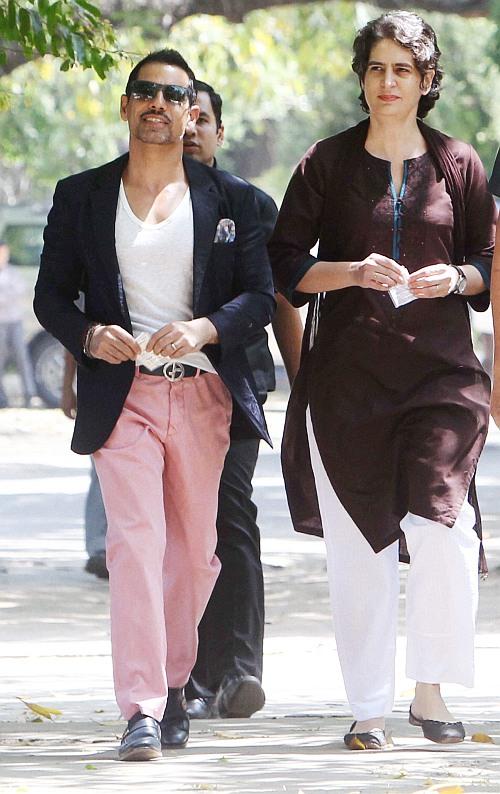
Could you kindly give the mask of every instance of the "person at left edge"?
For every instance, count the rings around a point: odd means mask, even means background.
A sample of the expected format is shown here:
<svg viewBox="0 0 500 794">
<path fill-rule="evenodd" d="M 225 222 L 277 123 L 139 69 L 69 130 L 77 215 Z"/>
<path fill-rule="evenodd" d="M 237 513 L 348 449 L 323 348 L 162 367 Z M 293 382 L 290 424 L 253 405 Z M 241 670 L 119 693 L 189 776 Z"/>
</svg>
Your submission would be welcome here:
<svg viewBox="0 0 500 794">
<path fill-rule="evenodd" d="M 180 54 L 170 49 L 147 55 L 132 71 L 121 99 L 121 117 L 129 126 L 129 153 L 108 164 L 62 180 L 57 186 L 46 229 L 34 304 L 39 321 L 70 350 L 78 365 L 77 411 L 71 449 L 81 454 L 93 453 L 108 518 L 106 548 L 110 579 L 111 634 L 114 681 L 118 705 L 128 724 L 118 753 L 121 760 L 147 760 L 161 756 L 161 746 L 184 746 L 190 733 L 183 690 L 197 655 L 197 628 L 221 566 L 215 554 L 218 485 L 228 444 L 232 409 L 243 417 L 256 436 L 270 440 L 242 345 L 249 334 L 270 322 L 275 306 L 272 280 L 252 189 L 242 180 L 183 157 L 183 136 L 187 123 L 198 115 L 193 88 L 194 74 Z M 161 366 L 151 372 L 140 362 L 148 352 L 160 356 Z M 81 288 L 86 296 L 84 313 L 73 304 Z M 140 332 L 151 335 L 144 353 L 135 338 Z"/>
</svg>

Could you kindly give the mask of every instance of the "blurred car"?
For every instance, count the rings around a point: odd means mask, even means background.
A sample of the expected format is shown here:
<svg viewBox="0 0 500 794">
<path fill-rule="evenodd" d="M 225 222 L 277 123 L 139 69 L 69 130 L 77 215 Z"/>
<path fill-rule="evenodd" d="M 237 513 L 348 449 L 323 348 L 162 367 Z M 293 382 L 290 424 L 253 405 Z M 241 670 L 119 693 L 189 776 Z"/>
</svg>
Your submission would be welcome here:
<svg viewBox="0 0 500 794">
<path fill-rule="evenodd" d="M 41 209 L 21 205 L 11 206 L 0 205 L 0 238 L 9 245 L 11 254 L 10 261 L 21 273 L 26 283 L 25 308 L 23 315 L 23 323 L 26 340 L 33 367 L 34 376 L 38 395 L 47 407 L 55 407 L 59 405 L 61 395 L 64 364 L 64 350 L 61 344 L 40 326 L 32 309 L 33 292 L 39 266 L 39 262 L 43 241 L 42 233 L 46 223 L 46 213 Z"/>
</svg>

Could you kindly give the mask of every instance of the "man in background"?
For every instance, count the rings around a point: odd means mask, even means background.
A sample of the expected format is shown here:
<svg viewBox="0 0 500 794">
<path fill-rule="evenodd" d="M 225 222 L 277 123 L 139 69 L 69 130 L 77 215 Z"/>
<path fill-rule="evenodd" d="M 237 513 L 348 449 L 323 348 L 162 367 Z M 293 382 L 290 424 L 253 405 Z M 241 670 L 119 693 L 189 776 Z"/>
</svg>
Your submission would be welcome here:
<svg viewBox="0 0 500 794">
<path fill-rule="evenodd" d="M 25 292 L 25 284 L 20 274 L 10 263 L 10 248 L 3 239 L 0 243 L 0 408 L 8 407 L 8 399 L 3 386 L 3 376 L 8 359 L 13 358 L 22 382 L 24 403 L 25 407 L 30 407 L 36 392 L 31 363 L 25 343 L 23 328 L 23 303 L 22 298 Z"/>
<path fill-rule="evenodd" d="M 234 419 L 231 429 L 231 444 L 227 454 L 220 484 L 217 523 L 218 542 L 216 553 L 223 565 L 199 628 L 199 643 L 197 660 L 186 689 L 189 713 L 192 718 L 227 717 L 247 717 L 262 708 L 266 699 L 261 685 L 262 675 L 264 620 L 264 589 L 260 550 L 260 533 L 256 522 L 257 508 L 252 500 L 252 481 L 259 450 L 259 439 L 249 437 Z M 222 123 L 222 99 L 212 86 L 202 81 L 194 81 L 200 113 L 196 123 L 189 123 L 184 136 L 184 153 L 204 164 L 216 168 L 216 150 L 224 143 L 224 127 Z M 299 314 L 280 295 L 276 295 L 278 306 L 272 325 L 291 384 L 299 366 L 302 326 Z M 247 356 L 262 404 L 275 386 L 274 366 L 265 330 L 261 328 L 249 338 L 245 346 Z M 254 187 L 262 226 L 266 240 L 272 235 L 278 208 L 272 198 L 260 189 Z"/>
<path fill-rule="evenodd" d="M 91 457 L 90 482 L 85 502 L 84 515 L 85 537 L 85 546 L 88 557 L 85 566 L 85 571 L 102 579 L 109 579 L 109 574 L 106 563 L 106 542 L 107 520 L 99 482 L 92 458 Z M 77 403 L 75 390 L 76 362 L 72 355 L 66 349 L 64 357 L 64 371 L 60 407 L 67 418 L 75 420 L 76 415 L 76 407 Z"/>
</svg>

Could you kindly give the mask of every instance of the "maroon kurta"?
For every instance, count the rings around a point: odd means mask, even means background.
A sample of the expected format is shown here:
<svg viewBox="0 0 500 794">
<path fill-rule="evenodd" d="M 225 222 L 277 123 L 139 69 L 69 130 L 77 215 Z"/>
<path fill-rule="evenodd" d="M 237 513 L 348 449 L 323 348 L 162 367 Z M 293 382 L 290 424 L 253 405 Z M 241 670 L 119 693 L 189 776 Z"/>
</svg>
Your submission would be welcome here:
<svg viewBox="0 0 500 794">
<path fill-rule="evenodd" d="M 469 489 L 488 428 L 489 380 L 473 352 L 466 299 L 456 295 L 435 299 L 419 299 L 396 309 L 387 293 L 352 287 L 327 293 L 321 302 L 316 339 L 310 352 L 306 349 L 289 404 L 282 451 L 285 480 L 294 525 L 297 530 L 320 534 L 321 530 L 305 429 L 305 409 L 308 403 L 322 461 L 339 499 L 376 552 L 384 548 L 400 536 L 400 520 L 408 511 L 452 527 Z M 318 259 L 329 261 L 362 260 L 373 251 L 394 258 L 411 272 L 435 263 L 474 263 L 488 283 L 493 240 L 495 208 L 479 158 L 471 146 L 446 138 L 446 148 L 462 175 L 462 256 L 457 254 L 456 205 L 432 152 L 405 162 L 403 186 L 398 198 L 391 180 L 390 163 L 370 155 L 364 148 L 367 123 L 315 145 L 306 155 L 291 180 L 269 248 L 278 283 L 296 304 L 311 298 L 292 290 L 316 259 L 308 253 L 319 238 Z M 468 299 L 482 310 L 488 306 L 488 293 Z"/>
</svg>

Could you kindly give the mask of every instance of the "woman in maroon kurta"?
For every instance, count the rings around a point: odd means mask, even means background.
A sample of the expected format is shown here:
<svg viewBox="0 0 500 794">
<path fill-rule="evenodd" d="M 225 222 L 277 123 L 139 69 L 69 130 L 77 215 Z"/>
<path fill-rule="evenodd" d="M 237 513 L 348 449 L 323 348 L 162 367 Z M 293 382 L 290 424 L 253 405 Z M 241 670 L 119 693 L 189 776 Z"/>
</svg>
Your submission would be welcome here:
<svg viewBox="0 0 500 794">
<path fill-rule="evenodd" d="M 356 127 L 312 146 L 298 166 L 285 196 L 270 249 L 278 285 L 295 305 L 310 302 L 301 369 L 290 400 L 283 444 L 283 468 L 292 517 L 297 530 L 325 535 L 337 645 L 348 697 L 356 721 L 344 739 L 350 749 L 385 747 L 385 717 L 392 709 L 394 690 L 394 656 L 399 585 L 397 578 L 398 542 L 403 535 L 411 557 L 407 591 L 407 674 L 418 682 L 409 721 L 422 727 L 425 737 L 442 743 L 463 740 L 463 725 L 452 718 L 440 696 L 440 682 L 472 684 L 474 623 L 477 600 L 477 570 L 480 524 L 474 509 L 473 475 L 487 432 L 489 381 L 473 352 L 467 303 L 480 310 L 487 308 L 495 209 L 479 159 L 473 148 L 427 127 L 420 120 L 438 99 L 442 74 L 434 31 L 415 14 L 393 11 L 368 24 L 355 38 L 353 67 L 360 79 L 362 106 L 371 116 Z M 319 239 L 318 258 L 308 253 Z"/>
</svg>

